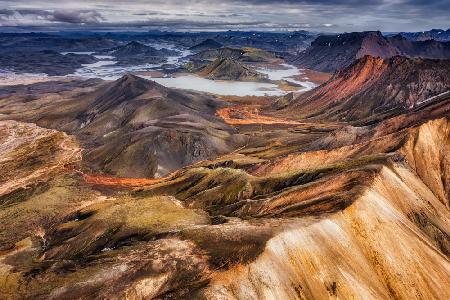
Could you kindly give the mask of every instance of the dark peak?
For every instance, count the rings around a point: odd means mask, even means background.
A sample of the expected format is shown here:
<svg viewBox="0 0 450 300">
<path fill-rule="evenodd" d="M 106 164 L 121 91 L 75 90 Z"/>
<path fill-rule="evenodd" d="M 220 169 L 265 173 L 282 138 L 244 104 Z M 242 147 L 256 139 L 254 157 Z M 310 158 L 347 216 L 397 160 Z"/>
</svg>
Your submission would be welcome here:
<svg viewBox="0 0 450 300">
<path fill-rule="evenodd" d="M 161 94 L 166 88 L 153 81 L 148 80 L 129 73 L 110 83 L 101 94 L 97 96 L 95 103 L 88 115 L 93 113 L 97 114 L 117 106 L 125 102 L 132 102 L 136 98 L 145 93 L 156 90 Z"/>
<path fill-rule="evenodd" d="M 127 44 L 126 45 L 126 46 L 137 47 L 145 47 L 145 45 L 139 42 L 135 41 L 132 41 Z"/>
<path fill-rule="evenodd" d="M 362 33 L 366 34 L 368 36 L 383 37 L 382 33 L 379 31 L 367 31 Z"/>
<path fill-rule="evenodd" d="M 209 38 L 190 48 L 191 50 L 206 49 L 212 49 L 221 48 L 223 45 L 220 43 L 210 38 Z"/>
<path fill-rule="evenodd" d="M 200 46 L 200 44 L 205 45 L 216 45 L 220 47 L 223 45 L 213 39 L 209 38 L 205 40 L 199 44 Z"/>
<path fill-rule="evenodd" d="M 139 80 L 146 80 L 142 78 L 131 73 L 127 73 L 120 78 L 115 81 L 118 82 L 131 82 Z"/>
<path fill-rule="evenodd" d="M 390 39 L 401 40 L 406 40 L 408 39 L 401 34 L 399 32 L 398 34 L 391 36 Z"/>
<path fill-rule="evenodd" d="M 380 31 L 366 31 L 364 32 L 356 32 L 346 33 L 331 35 L 321 35 L 317 37 L 315 41 L 313 41 L 312 45 L 321 46 L 339 46 L 347 44 L 357 44 L 361 43 L 364 39 L 368 38 L 377 39 L 384 38 Z"/>
<path fill-rule="evenodd" d="M 127 73 L 112 83 L 112 86 L 115 87 L 124 88 L 128 88 L 132 87 L 134 88 L 138 88 L 138 90 L 146 90 L 151 89 L 157 87 L 164 88 L 163 86 L 153 81 L 142 78 L 131 73 Z"/>
</svg>

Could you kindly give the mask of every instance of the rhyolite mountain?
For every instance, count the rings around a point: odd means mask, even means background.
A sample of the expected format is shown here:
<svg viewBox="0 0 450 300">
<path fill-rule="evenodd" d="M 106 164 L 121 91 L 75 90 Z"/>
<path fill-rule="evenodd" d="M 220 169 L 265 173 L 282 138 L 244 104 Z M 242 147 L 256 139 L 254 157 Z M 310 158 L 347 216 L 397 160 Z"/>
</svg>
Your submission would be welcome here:
<svg viewBox="0 0 450 300">
<path fill-rule="evenodd" d="M 370 55 L 376 57 L 387 58 L 399 55 L 411 57 L 434 58 L 450 58 L 450 43 L 446 42 L 430 41 L 412 41 L 405 39 L 399 39 L 399 37 L 385 37 L 378 31 L 370 31 L 366 32 L 356 32 L 331 35 L 323 35 L 316 38 L 307 49 L 300 53 L 292 59 L 292 62 L 302 67 L 325 72 L 333 72 L 336 70 L 350 65 L 353 61 L 366 55 Z"/>
<path fill-rule="evenodd" d="M 432 97 L 450 90 L 450 78 L 448 74 L 450 67 L 450 60 L 435 60 L 397 56 L 385 59 L 367 55 L 357 60 L 348 67 L 336 72 L 330 80 L 317 88 L 300 96 L 285 109 L 292 115 L 304 118 L 326 119 L 352 121 L 360 121 L 365 118 L 373 118 L 406 110 L 417 106 Z"/>
</svg>

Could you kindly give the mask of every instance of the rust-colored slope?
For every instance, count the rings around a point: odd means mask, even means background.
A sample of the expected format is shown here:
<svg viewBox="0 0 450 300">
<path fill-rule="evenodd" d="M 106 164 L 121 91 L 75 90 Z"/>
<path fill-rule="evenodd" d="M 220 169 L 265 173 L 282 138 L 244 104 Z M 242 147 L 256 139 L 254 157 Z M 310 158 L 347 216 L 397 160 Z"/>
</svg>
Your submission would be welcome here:
<svg viewBox="0 0 450 300">
<path fill-rule="evenodd" d="M 419 105 L 430 98 L 450 90 L 450 80 L 447 74 L 450 67 L 450 60 L 413 59 L 404 57 L 393 57 L 388 59 L 376 58 L 369 56 L 365 56 L 346 68 L 335 73 L 333 77 L 327 82 L 310 92 L 302 95 L 284 110 L 282 114 L 294 117 L 348 121 L 360 121 L 365 118 L 372 118 L 377 115 L 383 117 L 391 115 Z"/>
<path fill-rule="evenodd" d="M 58 131 L 41 128 L 33 124 L 16 122 L 17 121 L 0 121 L 0 196 L 5 195 L 19 188 L 26 188 L 28 185 L 46 181 L 56 175 L 65 172 L 65 166 L 81 161 L 81 149 L 76 142 L 74 138 Z"/>
<path fill-rule="evenodd" d="M 276 124 L 278 125 L 282 124 L 291 125 L 300 125 L 304 123 L 284 119 L 261 115 L 259 112 L 260 110 L 259 106 L 255 105 L 239 105 L 237 106 L 222 108 L 217 111 L 217 115 L 223 119 L 227 124 L 232 125 L 246 125 L 257 124 L 272 125 Z"/>
</svg>

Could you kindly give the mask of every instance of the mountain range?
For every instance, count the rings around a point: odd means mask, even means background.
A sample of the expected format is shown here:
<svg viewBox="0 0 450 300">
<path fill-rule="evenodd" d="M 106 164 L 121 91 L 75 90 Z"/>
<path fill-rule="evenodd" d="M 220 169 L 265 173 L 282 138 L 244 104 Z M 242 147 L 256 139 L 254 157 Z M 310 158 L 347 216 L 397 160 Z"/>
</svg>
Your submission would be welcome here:
<svg viewBox="0 0 450 300">
<path fill-rule="evenodd" d="M 332 35 L 320 36 L 310 44 L 311 46 L 296 56 L 292 58 L 292 62 L 302 67 L 325 72 L 333 72 L 338 69 L 348 66 L 356 59 L 369 55 L 376 57 L 387 58 L 399 55 L 410 57 L 432 58 L 441 59 L 450 58 L 450 42 L 441 42 L 433 40 L 421 41 L 412 41 L 399 35 L 388 37 L 383 36 L 380 31 L 373 31 L 369 32 L 357 32 Z"/>
</svg>

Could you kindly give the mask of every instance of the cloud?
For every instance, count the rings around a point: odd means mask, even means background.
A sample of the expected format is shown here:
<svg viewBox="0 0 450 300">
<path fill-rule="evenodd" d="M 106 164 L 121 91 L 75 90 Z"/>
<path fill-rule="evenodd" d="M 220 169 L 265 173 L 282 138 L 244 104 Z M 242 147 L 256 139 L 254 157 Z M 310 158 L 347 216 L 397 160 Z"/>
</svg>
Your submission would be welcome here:
<svg viewBox="0 0 450 300">
<path fill-rule="evenodd" d="M 105 19 L 103 17 L 99 12 L 92 10 L 89 11 L 57 11 L 53 12 L 53 13 L 49 19 L 50 21 L 67 23 L 76 24 L 85 24 L 83 23 L 92 24 L 96 24 Z"/>
<path fill-rule="evenodd" d="M 0 0 L 0 2 L 5 9 L 0 9 L 0 26 L 29 26 L 50 28 L 53 24 L 56 29 L 68 28 L 111 29 L 115 26 L 120 30 L 132 27 L 171 30 L 208 30 L 215 26 L 217 30 L 236 29 L 286 30 L 299 29 L 333 32 L 371 30 L 394 31 L 420 31 L 438 27 L 450 27 L 448 15 L 450 4 L 448 0 L 296 0 L 120 0 L 84 0 L 72 1 L 50 0 Z"/>
<path fill-rule="evenodd" d="M 45 20 L 50 22 L 54 22 L 76 24 L 96 24 L 105 19 L 100 13 L 94 10 L 80 10 L 76 11 L 62 10 L 54 10 L 56 11 L 37 9 L 0 9 L 0 18 L 10 18 L 16 16 L 21 16 L 23 17 L 32 16 L 36 17 L 41 20 Z"/>
</svg>

